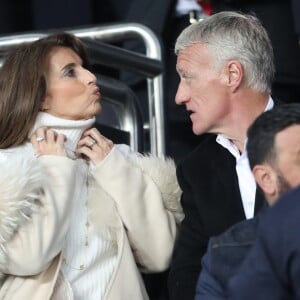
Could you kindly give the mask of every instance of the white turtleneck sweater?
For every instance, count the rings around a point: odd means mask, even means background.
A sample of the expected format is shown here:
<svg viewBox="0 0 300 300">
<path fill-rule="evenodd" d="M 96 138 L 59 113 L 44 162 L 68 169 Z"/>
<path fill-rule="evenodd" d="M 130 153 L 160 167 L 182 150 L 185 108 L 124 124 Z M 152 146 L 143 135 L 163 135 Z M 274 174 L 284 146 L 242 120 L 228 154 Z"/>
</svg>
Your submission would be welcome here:
<svg viewBox="0 0 300 300">
<path fill-rule="evenodd" d="M 110 278 L 116 265 L 117 253 L 117 248 L 116 244 L 111 237 L 109 230 L 104 228 L 100 235 L 95 232 L 93 225 L 89 222 L 88 215 L 88 205 L 87 200 L 88 186 L 89 182 L 92 178 L 90 165 L 84 160 L 76 157 L 75 150 L 78 142 L 84 131 L 92 126 L 95 120 L 94 118 L 86 120 L 68 120 L 59 118 L 49 114 L 40 112 L 32 132 L 34 132 L 37 128 L 45 126 L 65 135 L 67 139 L 65 143 L 67 154 L 71 159 L 77 159 L 78 171 L 74 176 L 76 176 L 74 207 L 73 206 L 72 217 L 70 227 L 66 237 L 66 242 L 63 251 L 63 258 L 62 271 L 64 275 L 70 283 L 74 294 L 74 299 L 81 299 L 97 300 L 102 299 Z"/>
</svg>

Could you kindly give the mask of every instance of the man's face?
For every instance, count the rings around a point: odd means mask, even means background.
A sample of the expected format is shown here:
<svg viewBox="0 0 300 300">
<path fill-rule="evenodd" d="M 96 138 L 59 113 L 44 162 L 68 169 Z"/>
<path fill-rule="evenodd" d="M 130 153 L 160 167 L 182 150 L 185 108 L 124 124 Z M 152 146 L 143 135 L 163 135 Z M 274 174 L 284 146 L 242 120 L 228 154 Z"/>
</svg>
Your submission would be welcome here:
<svg viewBox="0 0 300 300">
<path fill-rule="evenodd" d="M 277 187 L 279 196 L 285 192 L 300 185 L 300 125 L 293 125 L 278 133 L 275 138 L 275 147 L 277 156 L 276 163 L 275 171 L 277 174 Z"/>
<path fill-rule="evenodd" d="M 208 50 L 206 46 L 202 44 L 196 44 L 190 46 L 185 49 L 180 51 L 177 58 L 177 71 L 180 77 L 180 81 L 175 100 L 178 105 L 185 105 L 186 109 L 190 114 L 190 117 L 193 124 L 193 132 L 197 135 L 204 133 L 221 133 L 226 121 L 226 117 L 228 116 L 230 111 L 229 104 L 227 100 L 227 94 L 226 83 L 222 72 L 217 72 L 213 66 L 213 63 Z"/>
</svg>

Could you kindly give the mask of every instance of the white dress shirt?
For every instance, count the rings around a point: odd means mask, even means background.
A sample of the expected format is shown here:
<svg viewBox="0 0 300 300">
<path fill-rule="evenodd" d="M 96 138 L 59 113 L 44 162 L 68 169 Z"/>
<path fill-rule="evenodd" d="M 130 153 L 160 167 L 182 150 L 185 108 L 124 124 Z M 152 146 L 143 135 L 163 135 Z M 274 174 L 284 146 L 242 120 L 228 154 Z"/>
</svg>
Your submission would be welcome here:
<svg viewBox="0 0 300 300">
<path fill-rule="evenodd" d="M 235 157 L 236 161 L 236 169 L 242 201 L 243 206 L 246 218 L 247 219 L 251 219 L 254 215 L 256 188 L 256 183 L 254 177 L 250 168 L 246 148 L 246 140 L 244 146 L 244 150 L 241 155 L 236 145 L 232 143 L 229 139 L 219 134 L 216 139 L 217 143 L 218 143 L 225 148 Z M 272 109 L 274 105 L 272 98 L 270 97 L 266 107 L 265 111 Z"/>
</svg>

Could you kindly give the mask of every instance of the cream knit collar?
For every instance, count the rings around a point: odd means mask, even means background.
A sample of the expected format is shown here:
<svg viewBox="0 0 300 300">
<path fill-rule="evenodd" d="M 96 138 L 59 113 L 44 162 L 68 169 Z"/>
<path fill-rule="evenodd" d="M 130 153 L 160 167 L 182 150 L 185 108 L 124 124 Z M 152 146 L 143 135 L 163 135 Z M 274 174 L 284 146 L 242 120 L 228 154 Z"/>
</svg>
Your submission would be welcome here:
<svg viewBox="0 0 300 300">
<path fill-rule="evenodd" d="M 35 124 L 30 134 L 34 133 L 38 128 L 43 127 L 47 127 L 52 129 L 56 132 L 65 135 L 67 139 L 65 145 L 67 152 L 68 157 L 73 158 L 71 159 L 76 159 L 75 151 L 77 146 L 77 144 L 81 137 L 84 131 L 89 128 L 93 125 L 95 121 L 95 117 L 85 120 L 73 120 L 63 119 L 44 112 L 40 112 L 37 117 Z"/>
</svg>

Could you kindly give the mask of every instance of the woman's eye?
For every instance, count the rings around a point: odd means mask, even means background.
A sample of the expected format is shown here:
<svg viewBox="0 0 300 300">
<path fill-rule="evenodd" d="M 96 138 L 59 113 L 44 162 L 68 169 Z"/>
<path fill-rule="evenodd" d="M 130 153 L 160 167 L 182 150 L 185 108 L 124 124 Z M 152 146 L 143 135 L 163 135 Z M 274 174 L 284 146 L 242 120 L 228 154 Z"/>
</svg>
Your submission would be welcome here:
<svg viewBox="0 0 300 300">
<path fill-rule="evenodd" d="M 66 70 L 66 71 L 64 75 L 68 77 L 74 77 L 75 75 L 75 70 L 73 69 L 70 69 Z"/>
</svg>

